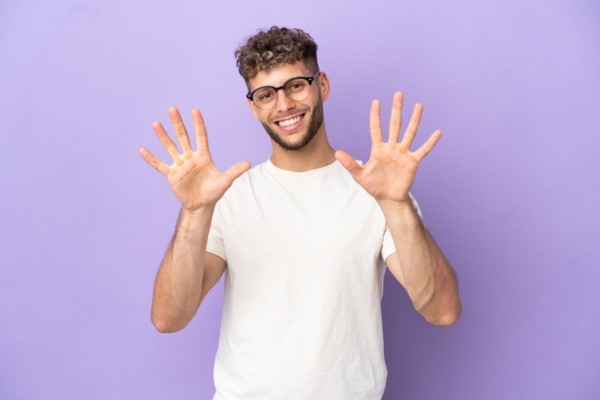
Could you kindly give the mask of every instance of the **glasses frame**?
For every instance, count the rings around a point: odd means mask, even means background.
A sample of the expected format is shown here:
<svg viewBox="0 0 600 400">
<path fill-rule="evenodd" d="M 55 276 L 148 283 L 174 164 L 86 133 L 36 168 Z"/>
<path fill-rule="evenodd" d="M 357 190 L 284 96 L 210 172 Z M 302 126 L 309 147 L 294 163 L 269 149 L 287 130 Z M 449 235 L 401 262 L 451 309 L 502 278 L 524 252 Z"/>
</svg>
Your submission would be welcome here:
<svg viewBox="0 0 600 400">
<path fill-rule="evenodd" d="M 246 94 L 246 98 L 252 101 L 254 105 L 258 108 L 262 110 L 268 110 L 273 108 L 277 104 L 278 98 L 278 94 L 279 90 L 283 89 L 285 94 L 290 100 L 295 101 L 301 101 L 305 99 L 298 100 L 294 100 L 290 98 L 285 90 L 285 86 L 292 81 L 298 79 L 303 79 L 307 81 L 309 85 L 309 91 L 306 97 L 310 94 L 310 88 L 312 87 L 312 83 L 321 72 L 319 71 L 311 77 L 306 77 L 300 76 L 291 78 L 286 81 L 283 85 L 278 87 L 270 86 L 262 86 Z M 261 108 L 255 103 L 253 98 L 255 93 L 259 90 L 265 89 L 270 88 L 275 91 L 275 101 L 271 107 L 267 108 Z"/>
</svg>

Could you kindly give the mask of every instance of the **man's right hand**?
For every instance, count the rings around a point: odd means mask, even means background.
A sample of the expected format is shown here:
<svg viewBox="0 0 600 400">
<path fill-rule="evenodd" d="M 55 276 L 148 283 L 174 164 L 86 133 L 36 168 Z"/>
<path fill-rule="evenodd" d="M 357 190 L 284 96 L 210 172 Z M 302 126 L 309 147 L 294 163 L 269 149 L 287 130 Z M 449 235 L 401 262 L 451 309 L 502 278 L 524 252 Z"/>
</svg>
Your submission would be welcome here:
<svg viewBox="0 0 600 400">
<path fill-rule="evenodd" d="M 197 146 L 197 150 L 193 150 L 191 146 L 189 136 L 177 108 L 171 106 L 169 113 L 177 138 L 182 150 L 181 154 L 159 121 L 154 122 L 152 126 L 159 139 L 174 161 L 170 166 L 162 162 L 144 148 L 140 148 L 140 155 L 153 167 L 167 177 L 169 183 L 177 199 L 181 202 L 184 211 L 193 212 L 201 208 L 214 206 L 236 179 L 250 168 L 250 164 L 246 161 L 240 162 L 232 166 L 223 173 L 218 170 L 214 164 L 209 151 L 206 128 L 201 113 L 197 108 L 192 110 Z"/>
</svg>

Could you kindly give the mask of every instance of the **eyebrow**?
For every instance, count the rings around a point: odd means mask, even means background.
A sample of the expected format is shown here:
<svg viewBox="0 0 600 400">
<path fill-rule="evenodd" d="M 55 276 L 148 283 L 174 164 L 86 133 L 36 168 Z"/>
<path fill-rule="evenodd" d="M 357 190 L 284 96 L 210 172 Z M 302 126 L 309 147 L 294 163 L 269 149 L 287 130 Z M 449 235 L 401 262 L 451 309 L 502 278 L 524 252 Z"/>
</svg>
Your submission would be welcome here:
<svg viewBox="0 0 600 400">
<path fill-rule="evenodd" d="M 253 92 L 259 89 L 264 88 L 269 88 L 280 89 L 284 88 L 286 84 L 295 79 L 300 78 L 309 78 L 311 77 L 301 76 L 296 76 L 291 78 L 290 78 L 283 83 L 283 85 L 276 87 L 278 86 L 268 85 L 264 85 L 252 90 L 252 91 L 249 92 Z"/>
<path fill-rule="evenodd" d="M 276 92 L 280 89 L 284 88 L 286 84 L 295 79 L 301 78 L 304 79 L 311 79 L 310 84 L 312 84 L 312 80 L 316 79 L 317 75 L 318 75 L 322 72 L 319 70 L 312 76 L 303 76 L 301 75 L 290 78 L 283 83 L 284 84 L 278 87 L 269 85 L 267 85 L 261 86 L 255 89 L 251 90 L 249 90 L 246 96 L 247 98 L 251 98 L 252 94 L 254 93 L 260 89 L 267 88 L 273 88 Z"/>
</svg>

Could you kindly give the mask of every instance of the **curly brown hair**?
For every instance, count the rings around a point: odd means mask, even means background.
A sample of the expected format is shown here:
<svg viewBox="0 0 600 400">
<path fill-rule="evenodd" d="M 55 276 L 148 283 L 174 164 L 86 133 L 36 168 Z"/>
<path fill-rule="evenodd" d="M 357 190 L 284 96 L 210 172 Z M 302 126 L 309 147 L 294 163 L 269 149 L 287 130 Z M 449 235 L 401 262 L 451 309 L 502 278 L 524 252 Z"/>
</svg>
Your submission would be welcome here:
<svg viewBox="0 0 600 400">
<path fill-rule="evenodd" d="M 284 64 L 290 64 L 300 61 L 304 61 L 309 69 L 314 73 L 319 71 L 317 59 L 317 45 L 309 34 L 300 29 L 290 29 L 283 27 L 272 26 L 269 30 L 259 30 L 257 34 L 248 38 L 245 44 L 241 46 L 235 51 L 236 63 L 240 74 L 244 79 L 247 84 L 259 71 L 266 72 L 275 67 Z"/>
</svg>

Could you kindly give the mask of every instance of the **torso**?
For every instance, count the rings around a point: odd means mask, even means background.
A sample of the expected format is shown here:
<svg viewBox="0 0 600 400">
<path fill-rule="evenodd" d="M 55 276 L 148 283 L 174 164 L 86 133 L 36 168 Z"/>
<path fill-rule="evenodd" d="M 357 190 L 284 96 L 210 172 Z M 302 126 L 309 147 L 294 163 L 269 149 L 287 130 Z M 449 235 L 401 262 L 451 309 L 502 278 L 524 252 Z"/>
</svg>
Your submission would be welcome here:
<svg viewBox="0 0 600 400">
<path fill-rule="evenodd" d="M 218 204 L 207 250 L 226 259 L 224 311 L 215 369 L 216 398 L 355 399 L 381 398 L 386 378 L 382 338 L 380 305 L 384 267 L 380 260 L 386 220 L 375 200 L 353 181 L 348 172 L 337 162 L 322 168 L 301 173 L 280 170 L 268 162 L 253 169 L 238 179 Z"/>
</svg>

